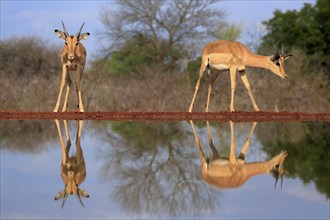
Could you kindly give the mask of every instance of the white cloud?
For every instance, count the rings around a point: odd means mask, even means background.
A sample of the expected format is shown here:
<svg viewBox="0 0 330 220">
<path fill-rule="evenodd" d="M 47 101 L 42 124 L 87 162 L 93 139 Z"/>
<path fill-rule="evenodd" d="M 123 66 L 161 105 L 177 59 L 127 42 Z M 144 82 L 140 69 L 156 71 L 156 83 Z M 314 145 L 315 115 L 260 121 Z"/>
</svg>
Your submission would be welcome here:
<svg viewBox="0 0 330 220">
<path fill-rule="evenodd" d="M 314 184 L 311 184 L 307 185 L 289 185 L 283 189 L 284 192 L 288 194 L 293 196 L 299 198 L 309 201 L 319 203 L 324 204 L 327 202 L 325 197 L 316 190 Z"/>
</svg>

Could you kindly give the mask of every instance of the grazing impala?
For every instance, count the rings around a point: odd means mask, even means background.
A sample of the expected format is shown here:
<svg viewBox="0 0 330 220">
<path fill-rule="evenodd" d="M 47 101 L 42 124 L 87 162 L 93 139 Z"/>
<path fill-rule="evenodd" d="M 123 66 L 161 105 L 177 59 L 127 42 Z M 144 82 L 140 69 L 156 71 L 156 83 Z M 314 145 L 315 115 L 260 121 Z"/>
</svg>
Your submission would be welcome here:
<svg viewBox="0 0 330 220">
<path fill-rule="evenodd" d="M 192 112 L 193 107 L 196 95 L 199 88 L 201 79 L 206 69 L 214 69 L 215 73 L 209 82 L 207 102 L 206 101 L 205 111 L 208 112 L 211 91 L 214 82 L 218 76 L 219 72 L 230 70 L 231 90 L 231 97 L 230 110 L 231 112 L 235 111 L 234 106 L 234 96 L 236 85 L 236 71 L 238 71 L 243 82 L 247 90 L 255 111 L 259 111 L 259 110 L 252 93 L 250 84 L 245 71 L 246 67 L 258 67 L 268 69 L 283 79 L 288 79 L 284 69 L 284 62 L 292 55 L 284 55 L 282 50 L 281 56 L 277 51 L 271 56 L 263 56 L 257 55 L 248 50 L 242 43 L 224 40 L 209 43 L 202 49 L 202 58 L 198 81 L 197 81 L 194 94 L 189 108 L 189 112 Z"/>
<path fill-rule="evenodd" d="M 275 187 L 279 176 L 281 179 L 281 186 L 283 180 L 284 168 L 283 164 L 286 157 L 288 155 L 286 151 L 283 151 L 279 154 L 268 161 L 262 162 L 257 162 L 245 163 L 245 156 L 250 144 L 251 138 L 257 123 L 254 121 L 247 139 L 242 149 L 238 158 L 235 157 L 235 147 L 234 126 L 233 122 L 230 122 L 231 134 L 231 145 L 229 158 L 220 157 L 213 143 L 210 131 L 209 123 L 207 120 L 208 138 L 210 147 L 213 155 L 210 159 L 206 158 L 203 152 L 193 121 L 190 121 L 193 131 L 201 163 L 201 174 L 203 179 L 208 183 L 219 188 L 234 188 L 242 186 L 248 179 L 256 175 L 267 173 L 271 173 L 276 178 Z"/>
<path fill-rule="evenodd" d="M 55 32 L 58 37 L 65 40 L 65 44 L 63 48 L 61 53 L 62 75 L 59 93 L 54 112 L 57 112 L 59 107 L 63 89 L 66 84 L 66 93 L 62 111 L 66 111 L 69 92 L 71 84 L 71 81 L 69 73 L 71 71 L 76 71 L 76 87 L 78 99 L 78 107 L 80 112 L 84 112 L 81 93 L 80 84 L 86 60 L 86 48 L 82 45 L 80 41 L 86 39 L 91 34 L 87 33 L 81 33 L 84 23 L 80 28 L 75 36 L 69 35 L 62 20 L 63 32 L 56 29 Z"/>
<path fill-rule="evenodd" d="M 82 120 L 77 121 L 78 127 L 77 125 L 76 146 L 76 155 L 69 157 L 69 153 L 71 145 L 71 143 L 66 120 L 64 120 L 64 124 L 66 136 L 66 147 L 64 147 L 64 143 L 61 130 L 59 121 L 55 120 L 60 140 L 61 148 L 62 152 L 61 175 L 63 181 L 65 186 L 64 190 L 59 192 L 55 197 L 55 201 L 56 200 L 63 198 L 62 209 L 68 196 L 74 194 L 78 199 L 82 206 L 84 206 L 81 197 L 89 198 L 89 195 L 86 190 L 79 189 L 79 185 L 85 180 L 86 174 L 86 169 L 83 152 L 81 146 L 80 141 L 83 122 Z"/>
</svg>

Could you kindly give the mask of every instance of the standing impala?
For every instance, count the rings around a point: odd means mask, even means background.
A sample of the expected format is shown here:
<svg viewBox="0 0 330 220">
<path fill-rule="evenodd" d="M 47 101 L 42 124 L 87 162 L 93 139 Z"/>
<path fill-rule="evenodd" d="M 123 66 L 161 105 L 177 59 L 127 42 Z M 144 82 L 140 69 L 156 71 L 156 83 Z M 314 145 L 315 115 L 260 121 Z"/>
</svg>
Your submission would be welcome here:
<svg viewBox="0 0 330 220">
<path fill-rule="evenodd" d="M 61 177 L 63 181 L 65 186 L 64 190 L 59 192 L 55 197 L 55 201 L 56 200 L 63 198 L 62 209 L 68 196 L 74 194 L 78 199 L 82 206 L 84 206 L 81 197 L 89 198 L 89 195 L 86 190 L 79 189 L 79 185 L 85 180 L 86 176 L 86 169 L 84 157 L 80 142 L 83 123 L 82 119 L 77 121 L 76 148 L 76 155 L 69 157 L 69 153 L 71 145 L 71 142 L 69 134 L 66 120 L 64 120 L 64 124 L 66 136 L 66 147 L 64 147 L 64 143 L 61 130 L 59 121 L 55 120 L 60 140 L 62 155 L 62 159 L 60 171 L 61 171 Z"/>
<path fill-rule="evenodd" d="M 283 55 L 283 50 L 281 55 L 277 52 L 270 56 L 263 56 L 257 55 L 248 50 L 243 44 L 235 41 L 220 40 L 215 42 L 209 43 L 202 49 L 202 58 L 198 81 L 197 81 L 194 94 L 189 108 L 189 112 L 192 112 L 193 107 L 196 95 L 199 88 L 201 79 L 206 69 L 214 69 L 215 73 L 209 82 L 207 102 L 206 104 L 205 111 L 208 112 L 210 97 L 212 86 L 218 76 L 219 72 L 230 70 L 231 90 L 231 97 L 230 110 L 231 112 L 235 111 L 234 106 L 234 96 L 236 85 L 236 71 L 238 71 L 243 82 L 247 90 L 255 111 L 259 111 L 259 110 L 252 93 L 250 84 L 245 71 L 246 67 L 258 67 L 268 69 L 283 79 L 288 79 L 284 69 L 284 62 L 293 55 Z"/>
<path fill-rule="evenodd" d="M 279 176 L 281 179 L 281 185 L 283 180 L 284 168 L 283 164 L 287 155 L 287 151 L 283 151 L 279 154 L 268 161 L 262 162 L 257 162 L 245 163 L 245 156 L 249 146 L 255 128 L 258 123 L 254 122 L 247 139 L 237 159 L 235 156 L 235 147 L 234 124 L 230 120 L 231 136 L 231 141 L 230 154 L 229 158 L 221 157 L 215 147 L 211 136 L 209 123 L 207 120 L 208 138 L 210 147 L 213 155 L 210 159 L 206 158 L 203 152 L 193 121 L 190 121 L 193 131 L 201 163 L 201 174 L 203 179 L 208 183 L 219 188 L 234 188 L 242 186 L 248 179 L 256 175 L 267 173 L 271 173 L 276 178 L 275 187 Z"/>
<path fill-rule="evenodd" d="M 86 50 L 84 46 L 80 42 L 81 40 L 86 39 L 91 34 L 87 33 L 81 33 L 84 23 L 80 28 L 75 36 L 69 35 L 62 20 L 63 32 L 56 29 L 55 32 L 58 37 L 65 40 L 65 44 L 61 52 L 62 76 L 61 80 L 60 89 L 54 112 L 57 112 L 59 107 L 63 89 L 66 84 L 66 93 L 62 111 L 66 111 L 67 105 L 67 101 L 71 84 L 71 81 L 69 73 L 71 71 L 76 71 L 76 87 L 78 99 L 78 107 L 80 112 L 84 112 L 81 94 L 80 83 L 82 76 L 86 60 Z"/>
</svg>

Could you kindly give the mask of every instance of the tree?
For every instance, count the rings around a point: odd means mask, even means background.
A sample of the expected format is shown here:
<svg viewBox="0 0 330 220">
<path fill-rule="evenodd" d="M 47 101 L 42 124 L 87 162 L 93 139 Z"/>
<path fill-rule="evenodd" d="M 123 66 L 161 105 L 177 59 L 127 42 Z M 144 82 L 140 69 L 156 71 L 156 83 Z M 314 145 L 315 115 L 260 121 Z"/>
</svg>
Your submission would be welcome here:
<svg viewBox="0 0 330 220">
<path fill-rule="evenodd" d="M 281 100 L 285 96 L 289 97 L 285 103 L 294 106 L 298 110 L 302 105 L 311 107 L 316 106 L 319 110 L 324 111 L 324 107 L 329 108 L 330 99 L 328 93 L 330 85 L 330 37 L 329 33 L 330 27 L 330 1 L 324 0 L 318 0 L 314 6 L 306 3 L 299 11 L 295 10 L 291 10 L 284 12 L 277 10 L 274 13 L 274 17 L 267 21 L 263 22 L 268 33 L 262 38 L 262 42 L 259 51 L 269 52 L 270 48 L 283 44 L 286 50 L 293 54 L 294 59 L 285 67 L 295 81 L 291 83 L 290 87 L 291 91 L 301 91 L 298 93 L 288 91 L 285 95 L 281 94 Z M 303 92 L 307 92 L 309 96 L 303 95 Z M 296 99 L 300 104 L 294 104 Z M 302 104 L 305 100 L 307 104 Z"/>
<path fill-rule="evenodd" d="M 141 52 L 152 51 L 152 54 L 137 54 L 140 56 L 150 58 L 157 64 L 170 68 L 176 67 L 179 59 L 188 57 L 196 48 L 202 42 L 210 37 L 215 30 L 216 24 L 222 20 L 224 15 L 223 11 L 219 9 L 211 9 L 209 6 L 213 4 L 213 0 L 182 0 L 162 1 L 142 0 L 136 1 L 124 0 L 116 1 L 116 11 L 112 11 L 107 8 L 102 9 L 100 19 L 104 26 L 104 30 L 100 34 L 102 39 L 106 42 L 112 42 L 106 45 L 105 51 L 109 55 L 127 48 L 127 47 L 138 35 L 149 40 L 143 46 L 145 49 Z M 129 50 L 124 50 L 123 53 L 129 53 Z"/>
<path fill-rule="evenodd" d="M 230 24 L 226 22 L 220 22 L 217 27 L 216 31 L 213 34 L 213 36 L 217 39 L 223 39 L 235 41 L 236 40 L 241 36 L 241 32 L 243 25 L 242 23 L 232 24 Z"/>
<path fill-rule="evenodd" d="M 48 43 L 37 36 L 27 36 L 23 37 L 15 37 L 6 39 L 0 41 L 0 97 L 0 109 L 14 109 L 18 110 L 22 109 L 26 110 L 49 110 L 55 100 L 51 99 L 52 95 L 56 95 L 55 92 L 58 88 L 60 79 L 57 77 L 61 74 L 60 51 L 60 47 Z"/>
<path fill-rule="evenodd" d="M 152 64 L 153 62 L 154 52 L 149 48 L 144 46 L 149 40 L 146 36 L 138 35 L 132 39 L 127 41 L 121 50 L 116 51 L 112 52 L 111 56 L 111 60 L 109 63 L 109 67 L 111 71 L 117 74 L 124 74 L 137 73 L 139 68 L 146 64 Z"/>
<path fill-rule="evenodd" d="M 15 37 L 3 40 L 0 41 L 0 47 L 1 51 L 0 56 L 1 63 L 0 70 L 1 74 L 8 75 L 6 76 L 13 75 L 17 77 L 28 76 L 27 79 L 35 76 L 49 78 L 60 69 L 60 57 L 59 59 L 60 48 L 56 46 L 47 44 L 46 42 L 39 37 L 35 36 L 30 36 L 28 37 Z"/>
<path fill-rule="evenodd" d="M 319 27 L 320 30 L 322 34 L 321 36 L 326 43 L 326 46 L 323 51 L 325 55 L 330 55 L 330 2 L 327 0 L 318 0 L 315 6 L 317 11 L 315 18 L 317 20 Z"/>
<path fill-rule="evenodd" d="M 306 52 L 315 63 L 314 67 L 317 66 L 328 68 L 330 65 L 330 36 L 329 32 L 330 28 L 330 2 L 326 0 L 318 0 L 314 7 L 310 4 L 306 3 L 300 11 L 295 10 L 291 10 L 284 12 L 277 10 L 274 13 L 274 17 L 267 21 L 263 22 L 266 27 L 268 33 L 262 38 L 261 48 L 267 47 L 270 48 L 277 44 L 284 44 L 287 49 L 290 49 L 294 47 L 299 48 Z"/>
</svg>

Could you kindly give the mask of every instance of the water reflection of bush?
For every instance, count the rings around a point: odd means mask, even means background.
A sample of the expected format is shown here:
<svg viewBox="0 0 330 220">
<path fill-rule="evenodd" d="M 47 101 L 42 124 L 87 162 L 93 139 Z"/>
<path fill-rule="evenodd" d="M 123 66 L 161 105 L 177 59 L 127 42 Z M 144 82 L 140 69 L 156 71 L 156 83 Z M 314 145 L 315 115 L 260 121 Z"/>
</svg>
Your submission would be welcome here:
<svg viewBox="0 0 330 220">
<path fill-rule="evenodd" d="M 56 130 L 52 122 L 46 121 L 37 121 L 19 120 L 16 121 L 1 121 L 0 126 L 0 148 L 3 149 L 19 152 L 30 153 L 41 153 L 39 152 L 49 149 L 46 147 L 58 146 L 50 143 L 57 143 L 57 135 Z"/>
<path fill-rule="evenodd" d="M 261 124 L 256 133 L 263 146 L 263 150 L 269 155 L 273 155 L 281 149 L 286 149 L 290 155 L 290 160 L 286 161 L 285 169 L 286 168 L 292 178 L 298 177 L 306 184 L 314 182 L 317 189 L 322 195 L 323 193 L 328 200 L 330 197 L 330 180 L 329 176 L 330 170 L 330 153 L 329 149 L 330 143 L 330 128 L 329 123 L 323 122 L 291 122 L 289 123 L 273 123 Z"/>
<path fill-rule="evenodd" d="M 122 208 L 129 213 L 143 215 L 145 214 L 157 216 L 166 215 L 172 216 L 189 215 L 197 215 L 201 213 L 210 212 L 219 207 L 218 200 L 219 192 L 217 193 L 211 188 L 207 187 L 200 177 L 200 172 L 198 157 L 188 125 L 184 123 L 123 123 L 112 123 L 112 129 L 116 134 L 109 132 L 105 138 L 114 147 L 105 149 L 97 156 L 105 161 L 102 171 L 102 179 L 110 184 L 115 184 L 112 196 L 121 203 Z"/>
</svg>

